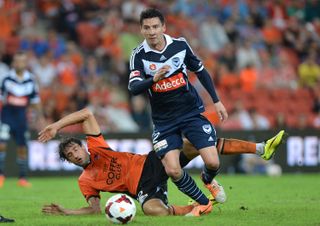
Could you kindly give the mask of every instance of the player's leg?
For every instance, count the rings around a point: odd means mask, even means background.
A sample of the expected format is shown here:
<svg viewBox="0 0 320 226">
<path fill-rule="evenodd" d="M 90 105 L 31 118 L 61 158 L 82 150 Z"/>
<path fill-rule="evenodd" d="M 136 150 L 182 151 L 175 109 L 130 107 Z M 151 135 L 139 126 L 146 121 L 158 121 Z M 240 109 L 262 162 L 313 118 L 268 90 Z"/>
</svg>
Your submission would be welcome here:
<svg viewBox="0 0 320 226">
<path fill-rule="evenodd" d="M 256 154 L 267 160 L 271 159 L 277 149 L 281 143 L 285 140 L 286 134 L 284 130 L 282 130 L 273 137 L 268 139 L 264 142 L 256 143 L 243 140 L 228 138 L 218 138 L 217 145 L 216 144 L 217 150 L 219 155 L 223 155 L 246 154 Z M 183 149 L 180 155 L 180 163 L 182 168 L 188 164 L 191 160 L 199 155 L 199 153 L 193 145 L 187 139 L 183 139 Z"/>
<path fill-rule="evenodd" d="M 0 215 L 0 223 L 9 223 L 10 222 L 11 223 L 16 221 L 14 219 L 10 219 Z"/>
<path fill-rule="evenodd" d="M 264 149 L 264 143 L 255 143 L 247 141 L 235 139 L 222 138 L 218 138 L 216 147 L 219 155 L 223 155 L 244 154 L 260 154 Z M 180 162 L 182 166 L 183 167 L 187 165 L 191 160 L 198 156 L 199 156 L 199 152 L 191 143 L 188 139 L 184 138 L 183 141 L 183 148 L 181 153 L 180 154 Z"/>
<path fill-rule="evenodd" d="M 156 216 L 165 216 L 169 215 L 182 216 L 189 214 L 194 209 L 195 205 L 190 205 L 182 206 L 165 204 L 161 199 L 156 198 L 152 198 L 145 202 L 142 208 L 145 215 Z"/>
<path fill-rule="evenodd" d="M 5 165 L 7 142 L 10 138 L 10 129 L 9 125 L 2 123 L 0 123 L 0 188 L 3 187 L 5 179 L 4 173 Z"/>
<path fill-rule="evenodd" d="M 224 203 L 226 200 L 226 195 L 222 186 L 215 179 L 215 177 L 219 174 L 220 168 L 220 163 L 219 158 L 216 147 L 214 146 L 210 146 L 212 147 L 207 147 L 199 149 L 199 152 L 204 162 L 204 167 L 201 174 L 201 178 L 204 183 L 205 186 L 210 192 L 214 198 L 216 202 L 220 203 Z"/>
<path fill-rule="evenodd" d="M 149 158 L 145 161 L 150 161 L 145 166 L 143 174 L 139 185 L 138 200 L 141 203 L 143 212 L 147 215 L 157 216 L 176 215 L 181 215 L 200 216 L 199 208 L 205 213 L 210 212 L 212 207 L 206 209 L 210 210 L 206 212 L 204 206 L 196 204 L 192 204 L 184 206 L 172 205 L 168 204 L 167 191 L 167 176 L 162 166 L 162 170 L 155 170 L 152 171 L 150 167 L 153 167 L 161 165 L 161 161 L 155 161 Z M 159 184 L 159 186 L 154 186 L 154 184 Z M 196 210 L 195 206 L 199 206 Z M 211 203 L 207 205 L 212 206 Z"/>
<path fill-rule="evenodd" d="M 27 144 L 27 129 L 23 127 L 19 128 L 16 131 L 15 137 L 17 145 L 17 162 L 19 169 L 19 176 L 18 185 L 24 187 L 30 187 L 31 185 L 31 183 L 27 181 L 26 176 L 27 178 L 28 164 L 27 159 L 28 155 Z"/>
<path fill-rule="evenodd" d="M 3 187 L 5 181 L 4 170 L 5 166 L 6 150 L 6 144 L 4 143 L 0 143 L 0 188 Z"/>
<path fill-rule="evenodd" d="M 180 148 L 182 148 L 182 139 L 178 129 L 173 127 L 169 131 L 171 132 L 161 131 L 156 128 L 153 134 L 153 141 L 154 149 L 158 157 L 161 161 L 166 173 L 172 180 L 179 190 L 197 202 L 201 205 L 207 205 L 210 201 L 198 187 L 193 179 L 186 171 L 182 170 L 179 162 Z"/>
<path fill-rule="evenodd" d="M 167 205 L 164 204 L 162 200 L 155 198 L 151 199 L 150 199 L 143 204 L 142 209 L 145 215 L 158 216 L 163 216 L 170 215 L 171 210 L 170 209 Z"/>
<path fill-rule="evenodd" d="M 197 202 L 201 205 L 207 205 L 210 201 L 198 187 L 193 179 L 186 171 L 182 170 L 179 162 L 179 158 L 180 150 L 176 149 L 175 150 L 169 151 L 161 160 L 162 163 L 168 176 L 172 179 L 172 182 L 176 185 L 179 190 Z"/>
<path fill-rule="evenodd" d="M 188 140 L 192 143 L 199 152 L 203 160 L 205 165 L 201 174 L 201 178 L 205 185 L 205 186 L 211 193 L 217 202 L 223 203 L 226 199 L 226 196 L 223 187 L 217 183 L 214 179 L 220 171 L 220 165 L 219 156 L 216 147 L 216 132 L 212 125 L 206 118 L 201 115 L 188 119 L 188 123 L 185 124 L 182 128 L 183 133 Z"/>
</svg>

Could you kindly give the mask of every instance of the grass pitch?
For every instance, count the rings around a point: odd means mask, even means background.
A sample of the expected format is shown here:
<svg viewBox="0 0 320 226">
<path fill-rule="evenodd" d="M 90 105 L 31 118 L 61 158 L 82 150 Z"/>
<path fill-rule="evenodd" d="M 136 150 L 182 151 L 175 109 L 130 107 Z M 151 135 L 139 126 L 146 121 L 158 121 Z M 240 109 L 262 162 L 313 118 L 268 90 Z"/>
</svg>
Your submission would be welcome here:
<svg viewBox="0 0 320 226">
<path fill-rule="evenodd" d="M 217 178 L 224 187 L 228 197 L 226 204 L 215 206 L 211 214 L 196 218 L 184 217 L 150 217 L 144 216 L 137 202 L 138 209 L 135 220 L 128 225 L 142 225 L 163 226 L 179 225 L 183 226 L 194 225 L 200 226 L 217 225 L 320 225 L 320 174 L 300 174 L 298 175 L 286 175 L 275 178 L 263 176 L 250 176 L 236 175 L 234 176 L 222 175 Z M 112 225 L 106 219 L 104 214 L 92 216 L 52 216 L 41 214 L 41 206 L 52 202 L 60 204 L 67 208 L 79 208 L 87 205 L 77 186 L 77 177 L 55 177 L 53 178 L 31 178 L 30 180 L 33 184 L 32 188 L 21 188 L 16 186 L 17 179 L 13 178 L 6 179 L 4 187 L 0 189 L 0 214 L 10 218 L 14 218 L 16 222 L 11 225 Z M 169 202 L 184 205 L 188 202 L 188 198 L 181 193 L 170 182 L 169 187 Z M 110 194 L 102 193 L 102 203 L 104 204 Z M 202 187 L 197 175 L 193 175 L 198 184 Z"/>
</svg>

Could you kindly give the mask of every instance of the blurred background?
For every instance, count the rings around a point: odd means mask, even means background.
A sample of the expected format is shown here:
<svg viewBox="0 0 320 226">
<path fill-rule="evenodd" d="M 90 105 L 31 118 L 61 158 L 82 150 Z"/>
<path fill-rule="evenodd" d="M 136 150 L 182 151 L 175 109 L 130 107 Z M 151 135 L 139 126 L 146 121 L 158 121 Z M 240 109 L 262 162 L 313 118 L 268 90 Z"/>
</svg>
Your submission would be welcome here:
<svg viewBox="0 0 320 226">
<path fill-rule="evenodd" d="M 281 174 L 282 170 L 290 172 L 319 171 L 320 155 L 320 0 L 213 0 L 209 1 L 183 0 L 170 1 L 144 0 L 32 0 L 28 1 L 10 0 L 0 0 L 0 76 L 5 75 L 10 66 L 13 54 L 19 50 L 27 51 L 29 61 L 29 68 L 36 76 L 40 89 L 40 94 L 47 123 L 55 121 L 65 115 L 87 106 L 93 111 L 106 138 L 113 138 L 114 148 L 121 151 L 145 152 L 152 149 L 150 142 L 151 129 L 150 108 L 146 96 L 130 96 L 127 88 L 129 75 L 128 63 L 131 52 L 142 40 L 140 33 L 139 16 L 141 11 L 150 7 L 158 8 L 166 15 L 167 33 L 175 37 L 185 37 L 210 73 L 220 96 L 229 113 L 229 120 L 221 125 L 214 111 L 211 99 L 194 75 L 190 73 L 190 78 L 202 97 L 207 109 L 205 113 L 218 130 L 218 136 L 232 137 L 260 141 L 274 135 L 274 131 L 284 128 L 291 132 L 287 143 L 275 161 L 278 168 L 273 170 Z M 39 171 L 66 171 L 75 169 L 60 162 L 54 152 L 55 143 L 43 145 L 31 140 L 29 148 L 29 167 L 35 174 Z M 258 161 L 244 158 L 228 158 L 223 172 L 266 173 L 268 168 Z M 33 112 L 29 112 L 30 128 L 36 131 L 38 122 Z M 74 126 L 64 130 L 65 133 L 81 133 L 80 127 Z M 244 169 L 243 162 L 257 165 L 250 169 Z M 189 167 L 200 167 L 200 162 Z"/>
</svg>

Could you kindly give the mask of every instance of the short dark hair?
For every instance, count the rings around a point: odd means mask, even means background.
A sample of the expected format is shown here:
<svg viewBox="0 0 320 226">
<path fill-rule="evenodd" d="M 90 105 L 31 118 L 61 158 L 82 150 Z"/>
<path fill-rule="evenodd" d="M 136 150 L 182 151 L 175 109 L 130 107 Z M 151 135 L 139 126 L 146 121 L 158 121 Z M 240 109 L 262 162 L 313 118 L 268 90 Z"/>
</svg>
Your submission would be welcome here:
<svg viewBox="0 0 320 226">
<path fill-rule="evenodd" d="M 68 159 L 65 154 L 65 149 L 72 145 L 73 144 L 77 144 L 81 146 L 82 145 L 81 140 L 78 139 L 73 137 L 69 137 L 67 138 L 63 138 L 63 139 L 60 143 L 58 148 L 59 154 L 59 156 L 62 161 L 67 160 L 68 162 Z"/>
<path fill-rule="evenodd" d="M 151 8 L 147 9 L 141 12 L 140 17 L 140 25 L 142 25 L 144 19 L 154 18 L 158 17 L 162 24 L 162 26 L 165 22 L 165 20 L 163 14 L 158 10 L 154 8 Z"/>
</svg>

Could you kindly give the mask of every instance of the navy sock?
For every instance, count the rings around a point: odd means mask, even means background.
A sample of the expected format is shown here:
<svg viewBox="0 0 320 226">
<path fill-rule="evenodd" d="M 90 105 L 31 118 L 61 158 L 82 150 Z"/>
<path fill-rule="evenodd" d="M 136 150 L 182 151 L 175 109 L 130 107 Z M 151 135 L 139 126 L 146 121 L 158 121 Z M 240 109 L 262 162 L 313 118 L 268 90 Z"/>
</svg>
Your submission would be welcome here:
<svg viewBox="0 0 320 226">
<path fill-rule="evenodd" d="M 219 168 L 214 170 L 210 169 L 209 169 L 206 167 L 205 166 L 202 172 L 202 179 L 205 184 L 210 184 L 215 177 L 215 176 L 219 174 L 220 170 L 220 166 Z"/>
<path fill-rule="evenodd" d="M 22 159 L 18 158 L 17 161 L 17 163 L 19 167 L 19 178 L 25 178 L 27 174 L 28 168 L 27 160 L 26 159 Z"/>
<path fill-rule="evenodd" d="M 179 159 L 181 168 L 184 168 L 191 160 L 187 158 L 185 154 L 181 151 L 180 154 Z"/>
<path fill-rule="evenodd" d="M 4 174 L 5 162 L 6 152 L 0 152 L 0 175 Z"/>
<path fill-rule="evenodd" d="M 191 198 L 197 202 L 201 205 L 207 205 L 209 201 L 207 197 L 204 194 L 197 186 L 194 180 L 184 171 L 182 176 L 179 180 L 175 181 L 173 181 L 178 188 L 178 189 Z"/>
</svg>

